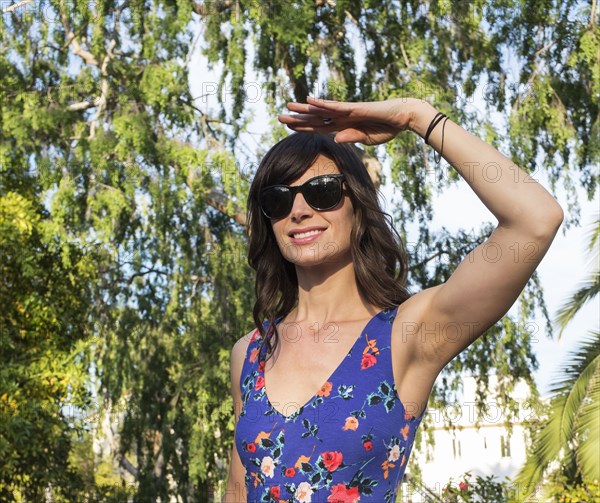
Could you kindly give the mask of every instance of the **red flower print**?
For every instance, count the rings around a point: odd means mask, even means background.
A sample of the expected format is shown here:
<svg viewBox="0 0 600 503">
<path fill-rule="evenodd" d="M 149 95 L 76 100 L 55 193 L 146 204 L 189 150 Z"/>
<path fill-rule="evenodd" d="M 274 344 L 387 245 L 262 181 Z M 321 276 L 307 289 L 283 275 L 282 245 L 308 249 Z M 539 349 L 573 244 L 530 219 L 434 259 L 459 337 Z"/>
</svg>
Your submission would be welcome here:
<svg viewBox="0 0 600 503">
<path fill-rule="evenodd" d="M 294 467 L 290 467 L 285 470 L 285 476 L 288 477 L 294 477 L 296 472 Z"/>
<path fill-rule="evenodd" d="M 409 433 L 410 429 L 408 424 L 406 424 L 400 431 L 401 434 L 405 441 L 406 440 L 407 440 Z"/>
<path fill-rule="evenodd" d="M 271 497 L 275 499 L 279 499 L 280 495 L 280 487 L 278 486 L 273 486 L 272 488 L 271 486 L 270 493 Z"/>
<path fill-rule="evenodd" d="M 322 454 L 323 461 L 328 471 L 332 472 L 336 470 L 340 465 L 342 463 L 343 455 L 340 451 L 329 451 Z"/>
<path fill-rule="evenodd" d="M 364 354 L 362 358 L 361 365 L 361 370 L 367 369 L 368 368 L 374 365 L 377 361 L 376 357 L 371 354 Z"/>
<path fill-rule="evenodd" d="M 256 380 L 255 386 L 255 390 L 258 390 L 264 387 L 265 381 L 264 377 L 262 376 L 258 376 Z"/>
<path fill-rule="evenodd" d="M 462 491 L 464 491 L 468 489 L 468 483 L 463 481 L 459 483 L 459 489 Z"/>
<path fill-rule="evenodd" d="M 330 495 L 327 500 L 328 503 L 356 503 L 360 501 L 360 496 L 358 491 L 358 487 L 346 488 L 345 484 L 337 484 L 336 486 L 332 487 Z"/>
<path fill-rule="evenodd" d="M 372 443 L 371 441 L 367 441 L 363 443 L 363 445 L 366 451 L 371 451 L 373 447 Z"/>
<path fill-rule="evenodd" d="M 331 382 L 327 382 L 323 384 L 323 385 L 317 393 L 317 396 L 323 396 L 328 397 L 332 388 L 332 384 Z"/>
<path fill-rule="evenodd" d="M 249 358 L 249 362 L 254 362 L 256 361 L 258 356 L 259 350 L 256 348 L 251 351 Z"/>
<path fill-rule="evenodd" d="M 256 447 L 255 443 L 248 443 L 247 446 L 247 450 L 252 453 L 256 452 Z"/>
<path fill-rule="evenodd" d="M 407 411 L 405 411 L 404 415 L 404 419 L 407 420 L 415 419 L 413 418 L 416 417 Z"/>
<path fill-rule="evenodd" d="M 260 373 L 264 372 L 265 365 L 265 361 L 264 360 L 260 362 L 258 366 L 258 372 Z"/>
</svg>

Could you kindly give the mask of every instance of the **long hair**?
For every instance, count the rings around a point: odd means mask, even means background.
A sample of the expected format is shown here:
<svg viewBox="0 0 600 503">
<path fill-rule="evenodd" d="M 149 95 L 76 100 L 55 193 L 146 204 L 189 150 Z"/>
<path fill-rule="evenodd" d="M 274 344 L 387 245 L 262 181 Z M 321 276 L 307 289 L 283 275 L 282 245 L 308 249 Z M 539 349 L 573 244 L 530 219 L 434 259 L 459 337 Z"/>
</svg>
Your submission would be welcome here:
<svg viewBox="0 0 600 503">
<path fill-rule="evenodd" d="M 354 145 L 334 142 L 332 135 L 305 133 L 294 133 L 280 141 L 269 150 L 262 160 L 249 190 L 247 209 L 248 236 L 249 240 L 248 263 L 256 272 L 255 288 L 256 300 L 253 310 L 253 318 L 262 338 L 261 347 L 266 342 L 271 356 L 279 342 L 274 320 L 287 314 L 296 306 L 298 299 L 298 284 L 295 265 L 284 258 L 276 241 L 270 220 L 261 213 L 259 195 L 262 188 L 274 184 L 288 184 L 299 178 L 315 161 L 320 154 L 332 159 L 344 176 L 348 194 L 354 209 L 351 236 L 351 254 L 359 292 L 372 305 L 390 308 L 402 303 L 411 296 L 406 286 L 407 272 L 407 254 L 401 238 L 393 226 L 391 217 L 380 208 L 377 191 Z M 268 329 L 263 326 L 264 319 L 269 320 Z M 271 344 L 271 334 L 275 341 Z"/>
</svg>

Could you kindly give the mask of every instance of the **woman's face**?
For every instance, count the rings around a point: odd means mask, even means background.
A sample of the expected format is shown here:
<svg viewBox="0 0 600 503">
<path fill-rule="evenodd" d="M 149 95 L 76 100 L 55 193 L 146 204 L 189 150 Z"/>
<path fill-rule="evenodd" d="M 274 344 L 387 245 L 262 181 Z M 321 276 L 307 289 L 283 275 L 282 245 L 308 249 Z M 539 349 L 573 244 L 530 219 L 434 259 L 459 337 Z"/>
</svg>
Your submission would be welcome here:
<svg viewBox="0 0 600 503">
<path fill-rule="evenodd" d="M 313 209 L 305 200 L 303 194 L 299 193 L 295 196 L 291 212 L 281 219 L 272 221 L 273 230 L 279 247 L 284 257 L 295 265 L 308 267 L 320 264 L 347 261 L 351 261 L 350 244 L 350 238 L 353 221 L 353 208 L 349 197 L 345 192 L 340 202 L 336 207 L 330 210 L 321 211 Z M 317 176 L 327 174 L 339 174 L 340 170 L 333 160 L 323 155 L 319 155 L 313 164 L 300 177 L 288 185 L 295 186 L 301 185 L 308 180 Z"/>
</svg>

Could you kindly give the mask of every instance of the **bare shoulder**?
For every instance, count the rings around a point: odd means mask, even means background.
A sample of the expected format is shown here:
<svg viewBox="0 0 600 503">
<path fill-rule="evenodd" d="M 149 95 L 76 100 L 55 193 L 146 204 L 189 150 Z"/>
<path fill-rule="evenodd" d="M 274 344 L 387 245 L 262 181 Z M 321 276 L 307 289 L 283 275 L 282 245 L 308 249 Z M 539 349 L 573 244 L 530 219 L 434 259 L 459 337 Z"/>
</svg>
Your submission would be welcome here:
<svg viewBox="0 0 600 503">
<path fill-rule="evenodd" d="M 254 329 L 252 331 L 243 336 L 238 339 L 232 348 L 230 358 L 230 366 L 231 378 L 232 392 L 235 398 L 240 392 L 238 384 L 240 379 L 243 363 L 246 357 L 248 347 L 256 331 L 258 330 Z"/>
<path fill-rule="evenodd" d="M 231 359 L 232 363 L 241 359 L 243 361 L 252 338 L 257 331 L 258 330 L 254 329 L 253 330 L 244 335 L 237 340 L 234 345 L 231 351 Z"/>
</svg>

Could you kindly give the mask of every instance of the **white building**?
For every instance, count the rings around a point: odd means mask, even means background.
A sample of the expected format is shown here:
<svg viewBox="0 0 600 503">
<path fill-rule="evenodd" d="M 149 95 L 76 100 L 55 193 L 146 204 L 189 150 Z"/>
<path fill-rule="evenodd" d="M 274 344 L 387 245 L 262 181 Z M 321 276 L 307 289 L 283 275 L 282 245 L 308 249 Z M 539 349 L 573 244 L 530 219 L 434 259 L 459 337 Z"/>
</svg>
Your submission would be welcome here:
<svg viewBox="0 0 600 503">
<path fill-rule="evenodd" d="M 486 403 L 487 407 L 477 426 L 476 386 L 474 377 L 466 377 L 463 382 L 463 396 L 461 403 L 443 410 L 429 409 L 427 413 L 433 420 L 432 434 L 435 444 L 433 448 L 426 446 L 424 440 L 420 449 L 415 446 L 411 456 L 418 464 L 422 472 L 422 478 L 424 485 L 438 496 L 442 496 L 442 488 L 452 480 L 453 485 L 457 487 L 466 471 L 476 475 L 484 476 L 494 475 L 497 481 L 504 481 L 505 477 L 513 477 L 525 462 L 528 437 L 523 423 L 535 419 L 538 412 L 528 404 L 528 387 L 523 381 L 514 390 L 512 397 L 519 404 L 516 413 L 505 416 L 497 403 L 490 400 Z M 418 491 L 404 483 L 402 497 L 399 501 L 417 503 L 425 500 Z M 495 376 L 490 376 L 490 387 L 492 394 L 496 383 Z M 512 432 L 508 430 L 507 423 L 512 427 Z"/>
</svg>

